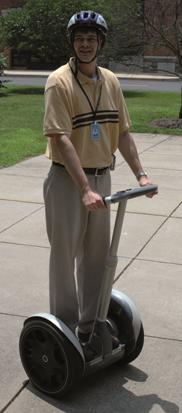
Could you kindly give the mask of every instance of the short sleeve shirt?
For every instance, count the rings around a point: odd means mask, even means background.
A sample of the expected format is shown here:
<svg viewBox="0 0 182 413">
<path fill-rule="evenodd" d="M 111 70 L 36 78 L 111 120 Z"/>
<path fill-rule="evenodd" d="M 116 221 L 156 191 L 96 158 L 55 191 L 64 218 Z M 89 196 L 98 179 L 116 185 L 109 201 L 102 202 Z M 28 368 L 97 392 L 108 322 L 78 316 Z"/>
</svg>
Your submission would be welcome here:
<svg viewBox="0 0 182 413">
<path fill-rule="evenodd" d="M 77 75 L 79 82 L 76 79 L 76 70 L 74 58 L 71 58 L 69 62 L 52 73 L 48 78 L 45 89 L 45 105 L 44 128 L 44 135 L 48 137 L 48 142 L 46 153 L 49 159 L 64 164 L 59 146 L 59 139 L 48 136 L 55 135 L 66 134 L 71 141 L 79 157 L 82 167 L 101 167 L 110 166 L 112 159 L 112 154 L 117 150 L 119 134 L 129 129 L 131 122 L 119 82 L 115 75 L 110 71 L 104 68 L 98 67 L 98 78 L 94 79 L 87 77 L 78 70 Z M 99 138 L 95 139 L 92 134 L 92 126 L 95 121 L 99 126 Z M 92 113 L 95 109 L 99 99 L 99 104 L 96 113 Z M 88 98 L 86 98 L 85 92 Z"/>
</svg>

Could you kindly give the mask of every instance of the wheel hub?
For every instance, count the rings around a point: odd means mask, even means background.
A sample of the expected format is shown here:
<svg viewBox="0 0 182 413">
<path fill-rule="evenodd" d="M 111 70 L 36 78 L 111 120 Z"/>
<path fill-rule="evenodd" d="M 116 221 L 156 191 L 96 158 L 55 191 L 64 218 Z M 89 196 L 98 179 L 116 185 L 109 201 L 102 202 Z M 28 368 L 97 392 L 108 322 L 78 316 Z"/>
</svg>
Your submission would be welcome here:
<svg viewBox="0 0 182 413">
<path fill-rule="evenodd" d="M 49 360 L 48 356 L 45 354 L 43 354 L 41 358 L 41 359 L 45 365 L 46 364 L 47 364 Z"/>
</svg>

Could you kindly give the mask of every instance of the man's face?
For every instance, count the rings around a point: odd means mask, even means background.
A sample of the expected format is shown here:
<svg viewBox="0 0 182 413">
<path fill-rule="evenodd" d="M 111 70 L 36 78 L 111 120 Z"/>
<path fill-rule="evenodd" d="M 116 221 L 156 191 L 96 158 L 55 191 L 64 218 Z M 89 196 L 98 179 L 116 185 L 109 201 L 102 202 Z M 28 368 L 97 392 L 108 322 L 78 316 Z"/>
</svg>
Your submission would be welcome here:
<svg viewBox="0 0 182 413">
<path fill-rule="evenodd" d="M 96 31 L 85 31 L 87 32 L 79 31 L 77 30 L 74 35 L 74 48 L 76 55 L 80 60 L 82 62 L 88 63 L 96 56 L 97 50 L 100 50 L 101 44 L 100 37 L 98 36 Z"/>
</svg>

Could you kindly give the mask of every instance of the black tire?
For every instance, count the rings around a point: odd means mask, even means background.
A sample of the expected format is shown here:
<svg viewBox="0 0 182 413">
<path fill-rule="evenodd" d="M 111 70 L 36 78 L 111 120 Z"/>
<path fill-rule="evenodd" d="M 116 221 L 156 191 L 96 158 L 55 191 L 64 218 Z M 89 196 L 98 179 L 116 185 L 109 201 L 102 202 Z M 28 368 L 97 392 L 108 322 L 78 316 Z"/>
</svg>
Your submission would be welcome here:
<svg viewBox="0 0 182 413">
<path fill-rule="evenodd" d="M 112 295 L 111 299 L 108 313 L 108 317 L 109 323 L 112 329 L 111 333 L 119 338 L 121 344 L 125 344 L 125 352 L 124 356 L 121 360 L 121 364 L 129 364 L 137 358 L 141 352 L 144 344 L 144 330 L 142 322 L 141 322 L 139 334 L 137 340 L 136 340 L 134 331 L 133 326 L 133 318 L 131 310 L 126 304 L 120 303 Z"/>
<path fill-rule="evenodd" d="M 144 342 L 144 329 L 142 323 L 141 325 L 139 335 L 135 346 L 133 350 L 127 352 L 127 345 L 126 348 L 125 354 L 121 362 L 124 364 L 128 364 L 135 360 L 139 355 L 141 352 L 143 348 Z"/>
<path fill-rule="evenodd" d="M 68 392 L 76 381 L 82 377 L 83 371 L 83 362 L 79 353 L 74 347 L 70 341 L 66 338 L 64 334 L 57 329 L 53 324 L 49 323 L 45 320 L 31 320 L 26 323 L 21 333 L 19 344 L 21 361 L 26 372 L 31 382 L 38 390 L 54 397 L 58 397 L 62 396 Z"/>
</svg>

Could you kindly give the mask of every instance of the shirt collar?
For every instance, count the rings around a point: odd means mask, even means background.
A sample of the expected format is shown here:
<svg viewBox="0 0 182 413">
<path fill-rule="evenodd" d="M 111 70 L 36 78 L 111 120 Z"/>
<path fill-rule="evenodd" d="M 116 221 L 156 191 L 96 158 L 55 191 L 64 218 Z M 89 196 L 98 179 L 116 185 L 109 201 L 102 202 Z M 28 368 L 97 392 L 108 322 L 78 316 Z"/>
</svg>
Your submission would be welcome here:
<svg viewBox="0 0 182 413">
<path fill-rule="evenodd" d="M 77 76 L 79 80 L 82 84 L 91 84 L 95 83 L 95 79 L 90 78 L 78 70 L 77 75 Z M 70 65 L 74 73 L 76 73 L 76 69 L 75 58 L 73 57 L 71 57 L 69 61 L 69 65 Z M 99 82 L 103 82 L 104 80 L 103 76 L 99 67 L 100 66 L 97 66 L 98 72 L 98 80 Z"/>
</svg>

